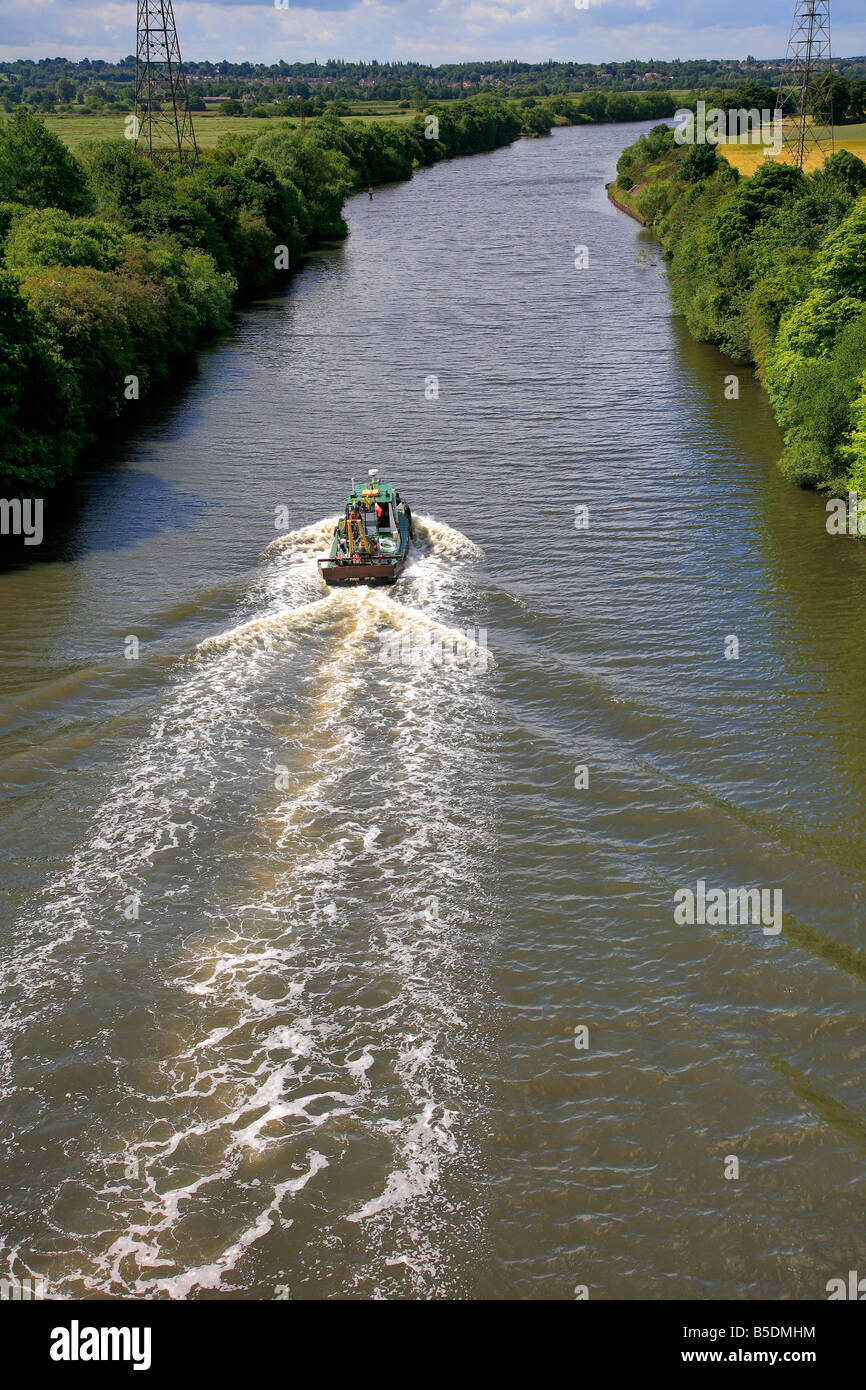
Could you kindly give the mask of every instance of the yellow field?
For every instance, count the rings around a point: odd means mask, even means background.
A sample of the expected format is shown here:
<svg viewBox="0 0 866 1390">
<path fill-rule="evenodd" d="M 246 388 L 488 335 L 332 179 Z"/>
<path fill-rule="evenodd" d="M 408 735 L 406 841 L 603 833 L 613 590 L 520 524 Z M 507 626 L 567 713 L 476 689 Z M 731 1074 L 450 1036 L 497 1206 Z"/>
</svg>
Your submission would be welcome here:
<svg viewBox="0 0 866 1390">
<path fill-rule="evenodd" d="M 765 158 L 764 149 L 759 145 L 742 145 L 719 143 L 719 152 L 744 175 L 752 175 Z M 846 149 L 866 161 L 866 124 L 836 127 L 834 131 L 834 150 Z M 804 166 L 805 172 L 813 172 L 823 164 L 826 153 L 814 151 L 805 159 Z M 784 152 L 776 156 L 770 154 L 769 158 L 782 161 L 786 156 Z"/>
</svg>

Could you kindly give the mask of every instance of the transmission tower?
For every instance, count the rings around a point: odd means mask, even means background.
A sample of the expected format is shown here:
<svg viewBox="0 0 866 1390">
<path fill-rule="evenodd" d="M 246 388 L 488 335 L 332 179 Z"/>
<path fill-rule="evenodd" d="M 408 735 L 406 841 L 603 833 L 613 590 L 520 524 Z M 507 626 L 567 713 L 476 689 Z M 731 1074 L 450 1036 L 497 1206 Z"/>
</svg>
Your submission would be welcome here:
<svg viewBox="0 0 866 1390">
<path fill-rule="evenodd" d="M 788 160 L 801 169 L 812 151 L 824 156 L 834 153 L 832 102 L 832 80 L 830 26 L 830 0 L 796 0 L 793 20 L 779 90 L 777 105 L 785 114 L 783 129 L 783 151 Z"/>
<path fill-rule="evenodd" d="M 137 35 L 135 101 L 135 142 L 153 162 L 164 164 L 178 160 L 183 167 L 192 168 L 198 156 L 186 82 L 174 18 L 172 0 L 137 0 Z"/>
</svg>

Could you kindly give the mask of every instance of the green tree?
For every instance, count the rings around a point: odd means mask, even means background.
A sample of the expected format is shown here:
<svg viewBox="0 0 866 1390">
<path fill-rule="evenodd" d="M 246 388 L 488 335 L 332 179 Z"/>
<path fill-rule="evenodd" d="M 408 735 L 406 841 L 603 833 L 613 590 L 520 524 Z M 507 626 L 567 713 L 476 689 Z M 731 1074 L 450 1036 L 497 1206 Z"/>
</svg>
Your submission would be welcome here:
<svg viewBox="0 0 866 1390">
<path fill-rule="evenodd" d="M 819 360 L 802 361 L 792 376 L 784 403 L 783 420 L 787 428 L 781 466 L 786 476 L 806 486 L 828 486 L 835 490 L 844 487 L 845 474 L 856 468 L 862 455 L 857 402 L 862 392 L 863 364 L 866 353 L 866 313 L 860 305 L 860 313 L 840 328 L 831 349 Z"/>
<path fill-rule="evenodd" d="M 88 266 L 102 270 L 111 270 L 122 260 L 124 252 L 124 236 L 121 227 L 92 218 L 74 218 L 61 209 L 37 209 L 17 219 L 6 243 L 6 259 L 11 267 L 20 268 L 51 265 Z"/>
<path fill-rule="evenodd" d="M 23 300 L 12 274 L 0 270 L 0 455 L 2 475 L 23 491 L 41 492 L 53 486 L 70 470 L 79 447 L 76 392 L 71 370 L 56 354 L 38 320 Z"/>
<path fill-rule="evenodd" d="M 713 176 L 717 171 L 719 162 L 716 146 L 711 144 L 695 144 L 689 150 L 680 167 L 680 177 L 687 182 L 696 183 Z"/>
<path fill-rule="evenodd" d="M 0 199 L 19 202 L 39 207 L 57 207 L 74 214 L 88 212 L 92 206 L 83 169 L 58 137 L 46 129 L 43 121 L 21 107 L 12 117 L 0 125 Z"/>
<path fill-rule="evenodd" d="M 271 167 L 281 180 L 294 184 L 303 195 L 311 221 L 312 235 L 320 237 L 345 236 L 346 225 L 342 215 L 342 203 L 354 184 L 349 161 L 344 154 L 321 146 L 312 135 L 304 139 L 293 131 L 265 131 L 256 141 L 253 150 L 257 158 Z"/>
<path fill-rule="evenodd" d="M 814 283 L 816 287 L 833 293 L 853 295 L 861 299 L 866 299 L 866 199 L 860 199 L 842 223 L 826 237 L 816 261 L 814 275 Z"/>
<path fill-rule="evenodd" d="M 169 175 L 160 172 L 136 150 L 131 140 L 120 137 L 109 140 L 93 140 L 82 143 L 81 156 L 89 187 L 99 213 L 116 218 L 129 225 L 133 223 L 140 204 L 146 199 L 169 194 Z"/>
<path fill-rule="evenodd" d="M 866 499 L 866 371 L 858 381 L 859 392 L 852 404 L 850 414 L 853 427 L 840 446 L 839 452 L 849 471 L 848 476 L 849 485 L 862 497 Z"/>
<path fill-rule="evenodd" d="M 843 149 L 837 151 L 825 160 L 822 171 L 814 176 L 815 184 L 828 183 L 845 192 L 851 197 L 857 197 L 866 187 L 866 163 L 851 151 Z"/>
</svg>

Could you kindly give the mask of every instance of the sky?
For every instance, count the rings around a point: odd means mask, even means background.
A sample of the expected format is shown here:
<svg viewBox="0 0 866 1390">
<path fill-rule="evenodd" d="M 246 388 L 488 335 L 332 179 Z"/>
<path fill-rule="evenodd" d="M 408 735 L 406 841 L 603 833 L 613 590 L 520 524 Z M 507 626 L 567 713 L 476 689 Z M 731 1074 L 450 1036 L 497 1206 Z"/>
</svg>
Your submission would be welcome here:
<svg viewBox="0 0 866 1390">
<path fill-rule="evenodd" d="M 332 58 L 458 62 L 472 59 L 569 60 L 595 62 L 640 59 L 780 57 L 785 51 L 795 0 L 591 0 L 549 0 L 291 0 L 281 9 L 274 0 L 173 0 L 183 56 L 189 60 L 311 61 Z M 0 0 L 0 60 L 57 56 L 118 59 L 135 50 L 136 0 Z M 863 0 L 832 0 L 833 53 L 843 56 L 866 55 L 866 5 Z"/>
</svg>

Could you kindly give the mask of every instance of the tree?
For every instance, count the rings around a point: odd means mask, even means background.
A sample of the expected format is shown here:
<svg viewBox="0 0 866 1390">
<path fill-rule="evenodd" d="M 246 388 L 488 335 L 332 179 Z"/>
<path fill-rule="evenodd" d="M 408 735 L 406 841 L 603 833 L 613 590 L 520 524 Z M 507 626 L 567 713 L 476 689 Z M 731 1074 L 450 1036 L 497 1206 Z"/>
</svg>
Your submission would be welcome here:
<svg viewBox="0 0 866 1390">
<path fill-rule="evenodd" d="M 8 237 L 5 250 L 8 264 L 16 268 L 57 265 L 86 266 L 101 270 L 110 270 L 118 265 L 124 255 L 124 237 L 121 227 L 92 218 L 73 218 L 63 210 L 51 208 L 34 210 L 17 219 Z"/>
<path fill-rule="evenodd" d="M 56 483 L 71 467 L 80 443 L 75 424 L 77 411 L 76 394 L 70 369 L 55 354 L 35 315 L 28 308 L 11 273 L 0 271 L 0 458 L 4 477 L 23 489 L 40 492 Z"/>
<path fill-rule="evenodd" d="M 726 112 L 740 109 L 775 110 L 777 95 L 776 89 L 756 81 L 750 80 L 739 84 L 732 90 L 723 92 L 717 102 L 718 106 Z"/>
<path fill-rule="evenodd" d="M 857 197 L 866 187 L 866 163 L 850 151 L 843 149 L 836 152 L 825 160 L 822 171 L 817 177 L 834 184 L 852 197 Z"/>
<path fill-rule="evenodd" d="M 718 168 L 718 156 L 716 146 L 711 144 L 695 144 L 689 150 L 680 167 L 680 176 L 685 182 L 696 183 L 715 174 Z"/>
<path fill-rule="evenodd" d="M 849 111 L 851 100 L 851 88 L 847 79 L 834 71 L 810 84 L 806 97 L 810 107 L 814 104 L 819 112 L 830 111 L 834 124 L 844 124 L 849 118 Z"/>
<path fill-rule="evenodd" d="M 841 224 L 826 237 L 816 261 L 814 273 L 814 283 L 817 288 L 833 294 L 850 295 L 866 301 L 866 200 L 862 199 L 855 203 L 851 211 Z"/>
<path fill-rule="evenodd" d="M 316 237 L 345 236 L 346 225 L 342 215 L 342 202 L 354 184 L 350 164 L 346 156 L 332 149 L 324 148 L 312 138 L 303 139 L 293 132 L 266 131 L 257 139 L 253 148 L 256 156 L 272 168 L 279 178 L 294 184 L 304 197 L 312 223 L 311 232 Z"/>
<path fill-rule="evenodd" d="M 859 393 L 852 404 L 851 413 L 853 428 L 839 448 L 839 453 L 848 466 L 850 486 L 862 497 L 866 498 L 866 372 L 859 380 Z"/>
<path fill-rule="evenodd" d="M 831 350 L 822 358 L 802 363 L 792 377 L 784 408 L 784 422 L 788 427 L 781 467 L 787 476 L 806 486 L 826 484 L 836 488 L 843 485 L 845 472 L 858 473 L 858 492 L 864 480 L 857 467 L 862 461 L 861 413 L 858 404 L 863 388 L 863 364 L 866 353 L 866 314 L 860 304 L 860 312 L 841 328 Z"/>
<path fill-rule="evenodd" d="M 88 212 L 92 206 L 83 169 L 58 137 L 46 129 L 44 122 L 21 107 L 12 117 L 0 126 L 0 200 L 9 200 L 40 207 L 57 207 L 74 214 Z"/>
<path fill-rule="evenodd" d="M 130 140 L 121 138 L 85 142 L 80 148 L 87 179 L 99 212 L 129 223 L 144 200 L 158 195 L 168 182 L 168 176 L 159 171 L 137 151 Z"/>
</svg>

